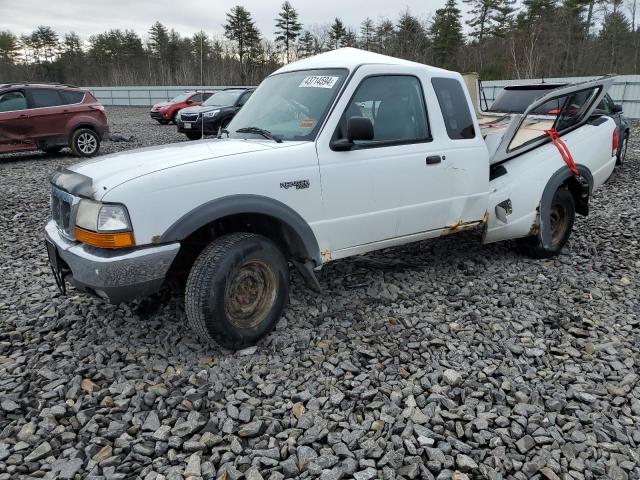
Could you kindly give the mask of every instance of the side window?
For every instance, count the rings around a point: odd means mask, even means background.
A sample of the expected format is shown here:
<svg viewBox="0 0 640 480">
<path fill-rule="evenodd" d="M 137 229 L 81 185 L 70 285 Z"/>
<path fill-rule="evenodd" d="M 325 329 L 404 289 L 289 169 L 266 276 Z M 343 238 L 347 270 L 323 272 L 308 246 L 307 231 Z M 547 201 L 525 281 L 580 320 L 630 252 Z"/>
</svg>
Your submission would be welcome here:
<svg viewBox="0 0 640 480">
<path fill-rule="evenodd" d="M 204 96 L 200 93 L 194 95 L 189 99 L 192 100 L 194 102 L 201 102 L 203 97 Z"/>
<path fill-rule="evenodd" d="M 370 141 L 356 141 L 357 144 L 361 144 L 374 146 L 381 143 L 398 142 L 417 142 L 430 140 L 424 96 L 420 82 L 416 77 L 405 75 L 385 75 L 366 78 L 358 87 L 340 121 L 339 132 L 343 139 L 346 135 L 346 126 L 350 117 L 366 117 L 371 120 L 374 130 L 374 139 Z"/>
<path fill-rule="evenodd" d="M 238 103 L 239 108 L 240 107 L 244 105 L 250 97 L 253 92 L 252 91 L 250 92 L 244 93 L 241 97 Z"/>
<path fill-rule="evenodd" d="M 65 105 L 76 104 L 81 103 L 84 98 L 84 92 L 74 91 L 63 91 L 65 90 L 59 92 Z"/>
<path fill-rule="evenodd" d="M 0 112 L 18 111 L 27 109 L 27 104 L 25 96 L 22 92 L 10 92 L 0 95 Z"/>
<path fill-rule="evenodd" d="M 211 97 L 212 93 L 210 92 L 204 92 L 203 95 L 203 99 L 206 100 Z"/>
<path fill-rule="evenodd" d="M 51 89 L 31 89 L 30 91 L 31 97 L 33 101 L 33 108 L 42 108 L 47 107 L 58 106 L 62 104 L 61 98 L 57 90 Z"/>
<path fill-rule="evenodd" d="M 458 80 L 450 78 L 432 78 L 432 84 L 434 89 L 440 106 L 449 138 L 454 139 L 469 139 L 475 137 L 475 131 L 471 114 L 465 94 L 461 84 Z"/>
</svg>

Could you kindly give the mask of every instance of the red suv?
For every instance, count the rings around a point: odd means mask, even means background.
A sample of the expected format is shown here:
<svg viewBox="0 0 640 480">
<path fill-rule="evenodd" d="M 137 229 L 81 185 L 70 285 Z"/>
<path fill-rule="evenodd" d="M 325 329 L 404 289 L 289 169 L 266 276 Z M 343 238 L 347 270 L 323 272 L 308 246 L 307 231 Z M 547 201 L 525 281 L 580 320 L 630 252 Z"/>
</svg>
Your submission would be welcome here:
<svg viewBox="0 0 640 480">
<path fill-rule="evenodd" d="M 73 86 L 54 84 L 12 83 L 14 84 L 0 84 L 0 153 L 41 149 L 46 152 L 58 152 L 65 147 L 69 146 L 75 155 L 83 157 L 94 156 L 99 150 L 101 141 L 109 132 L 106 115 L 103 107 L 90 92 Z"/>
<path fill-rule="evenodd" d="M 217 92 L 209 91 L 190 91 L 179 95 L 168 101 L 154 104 L 150 112 L 150 117 L 162 124 L 168 124 L 170 121 L 177 125 L 177 120 L 178 112 L 185 107 L 194 106 L 199 106 L 212 95 Z"/>
</svg>

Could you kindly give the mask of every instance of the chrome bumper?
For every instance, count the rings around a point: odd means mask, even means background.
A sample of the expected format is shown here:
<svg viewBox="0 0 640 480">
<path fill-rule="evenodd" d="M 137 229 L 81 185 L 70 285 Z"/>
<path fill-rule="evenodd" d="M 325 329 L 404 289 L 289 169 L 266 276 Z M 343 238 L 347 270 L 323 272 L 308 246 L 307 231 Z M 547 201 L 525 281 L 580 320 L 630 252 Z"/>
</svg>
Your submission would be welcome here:
<svg viewBox="0 0 640 480">
<path fill-rule="evenodd" d="M 157 292 L 162 285 L 168 271 L 180 248 L 179 242 L 164 245 L 121 250 L 98 249 L 81 243 L 68 240 L 61 235 L 54 221 L 50 220 L 45 227 L 45 239 L 54 245 L 60 258 L 69 269 L 64 278 L 78 288 L 97 295 L 114 303 L 120 303 Z"/>
</svg>

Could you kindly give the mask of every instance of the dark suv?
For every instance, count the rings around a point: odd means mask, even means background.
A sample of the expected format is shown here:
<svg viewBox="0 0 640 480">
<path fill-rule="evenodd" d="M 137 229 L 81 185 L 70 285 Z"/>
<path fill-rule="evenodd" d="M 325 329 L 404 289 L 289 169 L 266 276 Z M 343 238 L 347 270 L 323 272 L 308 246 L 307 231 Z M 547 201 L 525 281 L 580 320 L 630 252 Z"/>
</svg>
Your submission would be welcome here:
<svg viewBox="0 0 640 480">
<path fill-rule="evenodd" d="M 83 157 L 94 156 L 99 150 L 101 141 L 109 132 L 104 108 L 90 92 L 73 86 L 56 84 L 13 83 L 0 85 L 0 153 L 33 150 L 39 149 L 48 152 L 58 152 L 65 147 L 69 146 L 75 155 Z"/>
<path fill-rule="evenodd" d="M 201 105 L 182 109 L 177 116 L 177 132 L 186 134 L 190 140 L 198 140 L 204 135 L 213 135 L 217 134 L 219 129 L 224 129 L 228 125 L 235 115 L 250 97 L 256 88 L 229 88 L 214 94 Z"/>
</svg>

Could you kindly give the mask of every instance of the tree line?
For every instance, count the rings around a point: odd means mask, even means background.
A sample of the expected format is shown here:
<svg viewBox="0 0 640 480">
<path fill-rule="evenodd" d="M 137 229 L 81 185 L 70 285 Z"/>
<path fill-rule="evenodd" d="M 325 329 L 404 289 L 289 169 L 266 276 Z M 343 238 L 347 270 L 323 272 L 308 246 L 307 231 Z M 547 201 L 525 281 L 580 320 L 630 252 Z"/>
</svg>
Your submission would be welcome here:
<svg viewBox="0 0 640 480">
<path fill-rule="evenodd" d="M 226 15 L 223 36 L 209 36 L 203 30 L 187 38 L 159 22 L 152 25 L 145 39 L 132 30 L 113 29 L 93 35 L 84 40 L 72 32 L 60 34 L 48 26 L 38 26 L 31 34 L 18 36 L 10 31 L 0 31 L 0 81 L 56 81 L 88 86 L 113 85 L 233 85 L 256 84 L 282 64 L 332 49 L 350 46 L 454 70 L 479 72 L 483 79 L 595 75 L 608 73 L 629 74 L 639 72 L 640 34 L 636 25 L 637 0 L 524 0 L 518 5 L 515 0 L 462 0 L 470 12 L 465 22 L 457 0 L 448 1 L 429 18 L 425 19 L 406 9 L 396 20 L 364 18 L 359 26 L 347 25 L 339 16 L 326 24 L 303 24 L 296 9 L 288 0 L 283 3 L 274 20 L 273 35 L 268 36 L 259 31 L 250 12 L 242 6 L 235 6 Z"/>
</svg>

